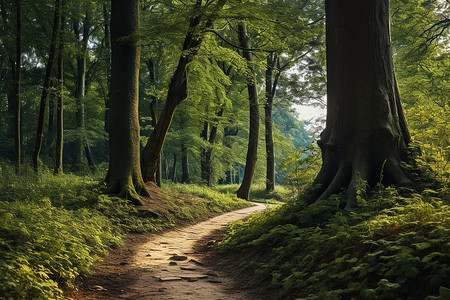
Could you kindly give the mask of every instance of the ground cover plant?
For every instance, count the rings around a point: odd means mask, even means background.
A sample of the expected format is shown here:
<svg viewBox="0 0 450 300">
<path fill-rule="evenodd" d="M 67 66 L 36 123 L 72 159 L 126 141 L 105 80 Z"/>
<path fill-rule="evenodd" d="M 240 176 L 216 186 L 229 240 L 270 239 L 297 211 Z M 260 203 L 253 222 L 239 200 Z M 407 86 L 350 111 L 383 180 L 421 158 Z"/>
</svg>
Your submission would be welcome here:
<svg viewBox="0 0 450 300">
<path fill-rule="evenodd" d="M 295 202 L 252 217 L 247 222 L 239 222 L 230 226 L 227 237 L 223 241 L 220 247 L 222 251 L 243 253 L 243 263 L 248 272 L 256 276 L 253 284 L 265 284 L 280 291 L 280 299 L 426 299 L 448 299 L 450 288 L 450 194 L 448 188 L 428 189 L 418 192 L 407 189 L 400 190 L 379 185 L 368 196 L 358 195 L 358 208 L 351 212 L 344 212 L 338 203 L 346 197 L 342 194 L 334 196 L 333 201 L 321 201 L 308 206 Z"/>
<path fill-rule="evenodd" d="M 249 205 L 244 201 L 233 197 L 213 197 L 209 200 L 180 194 L 175 192 L 161 192 L 158 204 L 159 210 L 142 210 L 132 205 L 126 200 L 104 195 L 104 186 L 99 178 L 103 178 L 104 174 L 82 177 L 68 174 L 55 176 L 44 170 L 39 177 L 32 172 L 28 175 L 15 176 L 13 166 L 2 163 L 0 169 L 0 299 L 63 299 L 62 289 L 75 287 L 84 278 L 89 276 L 91 265 L 107 254 L 110 249 L 121 245 L 123 235 L 132 232 L 154 232 L 171 227 L 180 222 L 189 222 L 198 217 Z"/>
</svg>

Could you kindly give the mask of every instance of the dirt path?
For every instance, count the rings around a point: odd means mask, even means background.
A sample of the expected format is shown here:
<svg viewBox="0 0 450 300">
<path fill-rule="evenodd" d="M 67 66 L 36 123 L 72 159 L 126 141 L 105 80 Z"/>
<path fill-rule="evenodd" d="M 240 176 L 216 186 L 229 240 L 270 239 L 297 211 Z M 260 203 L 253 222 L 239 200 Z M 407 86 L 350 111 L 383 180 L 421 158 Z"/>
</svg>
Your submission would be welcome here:
<svg viewBox="0 0 450 300">
<path fill-rule="evenodd" d="M 235 289 L 236 279 L 226 273 L 207 265 L 202 262 L 202 254 L 194 250 L 195 244 L 209 236 L 215 231 L 224 227 L 230 222 L 237 221 L 265 208 L 261 203 L 254 206 L 227 213 L 197 224 L 158 235 L 152 235 L 145 241 L 129 243 L 128 247 L 137 247 L 133 249 L 122 249 L 105 262 L 100 271 L 102 276 L 94 275 L 77 294 L 70 295 L 73 299 L 152 299 L 158 300 L 173 299 L 211 300 L 254 299 L 256 297 L 243 290 Z"/>
</svg>

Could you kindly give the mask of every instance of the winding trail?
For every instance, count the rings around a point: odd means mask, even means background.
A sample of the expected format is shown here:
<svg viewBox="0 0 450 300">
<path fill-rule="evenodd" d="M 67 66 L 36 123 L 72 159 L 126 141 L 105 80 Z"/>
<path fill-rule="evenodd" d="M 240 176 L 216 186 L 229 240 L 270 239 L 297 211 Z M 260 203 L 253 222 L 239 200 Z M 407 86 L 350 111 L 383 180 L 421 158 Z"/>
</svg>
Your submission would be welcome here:
<svg viewBox="0 0 450 300">
<path fill-rule="evenodd" d="M 138 248 L 133 251 L 133 256 L 125 263 L 116 262 L 115 273 L 120 272 L 120 265 L 127 264 L 127 272 L 121 276 L 134 275 L 133 280 L 112 295 L 105 289 L 105 285 L 97 286 L 91 284 L 89 294 L 82 297 L 73 297 L 77 299 L 134 299 L 145 300 L 149 299 L 160 300 L 177 299 L 207 300 L 256 299 L 248 291 L 236 289 L 236 279 L 224 272 L 207 265 L 202 260 L 202 254 L 195 251 L 193 246 L 229 223 L 245 218 L 254 213 L 264 210 L 265 206 L 256 202 L 254 206 L 226 213 L 197 224 L 166 232 L 160 235 L 151 235 L 148 241 L 138 244 Z"/>
</svg>

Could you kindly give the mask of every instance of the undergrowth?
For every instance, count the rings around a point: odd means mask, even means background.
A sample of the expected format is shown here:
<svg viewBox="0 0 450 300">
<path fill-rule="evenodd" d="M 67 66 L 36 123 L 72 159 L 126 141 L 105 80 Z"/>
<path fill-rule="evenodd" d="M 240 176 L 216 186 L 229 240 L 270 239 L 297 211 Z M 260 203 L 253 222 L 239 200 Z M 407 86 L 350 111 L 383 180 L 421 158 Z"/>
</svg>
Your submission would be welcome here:
<svg viewBox="0 0 450 300">
<path fill-rule="evenodd" d="M 400 192 L 396 189 L 379 185 L 365 199 L 360 195 L 358 209 L 350 213 L 341 211 L 339 203 L 344 200 L 345 195 L 338 195 L 329 201 L 317 202 L 309 206 L 293 203 L 254 216 L 245 222 L 240 222 L 230 225 L 228 233 L 220 246 L 220 250 L 229 252 L 236 251 L 243 255 L 244 267 L 255 275 L 254 285 L 265 285 L 281 291 L 279 299 L 450 299 L 450 192 L 449 188 L 427 189 L 420 193 L 404 189 Z"/>
<path fill-rule="evenodd" d="M 37 176 L 31 172 L 21 176 L 16 176 L 11 165 L 2 162 L 0 166 L 0 299 L 64 299 L 62 289 L 75 287 L 82 279 L 89 275 L 92 264 L 105 256 L 110 249 L 121 245 L 123 235 L 130 232 L 155 232 L 174 225 L 176 219 L 189 221 L 203 213 L 223 211 L 246 205 L 242 200 L 218 198 L 214 195 L 214 200 L 194 199 L 187 197 L 179 199 L 174 192 L 165 194 L 168 209 L 163 209 L 155 214 L 142 212 L 125 200 L 103 194 L 104 187 L 100 179 L 104 176 L 82 177 L 68 174 L 56 176 L 44 170 Z"/>
</svg>

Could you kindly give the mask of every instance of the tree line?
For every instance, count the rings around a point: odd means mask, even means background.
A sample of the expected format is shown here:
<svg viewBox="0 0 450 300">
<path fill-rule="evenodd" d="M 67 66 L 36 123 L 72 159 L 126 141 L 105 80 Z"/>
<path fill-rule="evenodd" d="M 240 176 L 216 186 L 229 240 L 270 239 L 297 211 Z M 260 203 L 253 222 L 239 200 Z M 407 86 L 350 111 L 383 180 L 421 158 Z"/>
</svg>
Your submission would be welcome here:
<svg viewBox="0 0 450 300">
<path fill-rule="evenodd" d="M 36 173 L 42 163 L 52 164 L 55 174 L 63 171 L 63 161 L 70 171 L 94 169 L 98 163 L 109 162 L 107 180 L 110 191 L 139 202 L 138 194 L 145 194 L 144 181 L 161 182 L 161 177 L 183 182 L 200 181 L 209 185 L 217 183 L 242 183 L 237 194 L 246 200 L 255 175 L 265 182 L 269 192 L 284 175 L 279 161 L 300 146 L 311 143 L 311 136 L 292 111 L 292 103 L 323 105 L 326 78 L 328 82 L 328 107 L 327 126 L 319 142 L 324 163 L 316 181 L 324 187 L 317 197 L 325 198 L 347 186 L 356 194 L 362 181 L 373 184 L 382 178 L 389 183 L 410 184 L 402 163 L 407 159 L 410 144 L 419 144 L 423 155 L 416 159 L 418 164 L 428 164 L 442 179 L 449 175 L 449 131 L 448 83 L 445 79 L 448 74 L 448 3 L 440 1 L 394 1 L 377 4 L 366 1 L 335 7 L 331 3 L 311 0 L 253 2 L 225 0 L 169 1 L 40 1 L 18 0 L 13 3 L 1 0 L 1 106 L 0 115 L 2 142 L 0 149 L 1 156 L 15 161 L 18 173 L 22 162 L 30 156 Z M 368 25 L 361 20 L 363 10 L 377 26 Z M 327 22 L 327 51 L 325 51 L 325 18 Z M 255 164 L 258 157 L 264 157 L 265 164 Z M 392 45 L 389 28 L 392 22 Z M 325 77 L 325 61 L 329 72 Z"/>
</svg>

